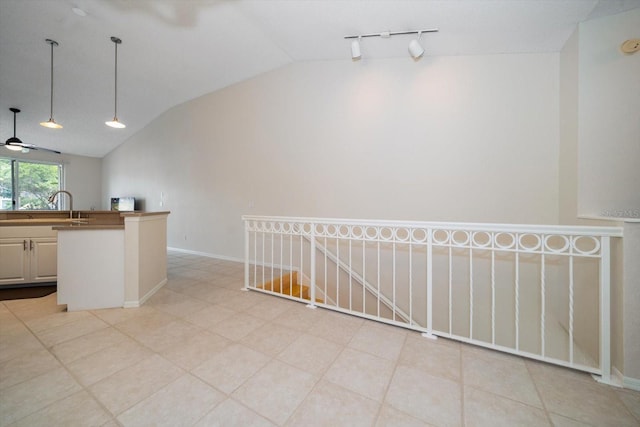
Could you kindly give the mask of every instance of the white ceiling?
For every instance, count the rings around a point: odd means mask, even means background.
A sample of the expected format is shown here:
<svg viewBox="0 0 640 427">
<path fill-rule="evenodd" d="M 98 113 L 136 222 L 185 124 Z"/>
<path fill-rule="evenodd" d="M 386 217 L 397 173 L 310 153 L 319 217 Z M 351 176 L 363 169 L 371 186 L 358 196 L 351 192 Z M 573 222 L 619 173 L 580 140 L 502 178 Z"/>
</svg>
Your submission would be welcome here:
<svg viewBox="0 0 640 427">
<path fill-rule="evenodd" d="M 640 7 L 640 0 L 379 0 L 0 0 L 0 139 L 4 141 L 13 134 L 11 107 L 19 108 L 17 135 L 23 142 L 59 150 L 65 153 L 102 157 L 170 108 L 186 101 L 296 61 L 333 60 L 350 60 L 350 41 L 343 39 L 344 35 L 421 29 L 437 27 L 441 32 L 423 35 L 422 42 L 427 55 L 558 52 L 579 22 Z M 406 49 L 411 36 L 397 36 L 390 39 L 365 39 L 362 43 L 363 60 L 408 56 Z M 65 127 L 61 130 L 46 129 L 37 124 L 49 118 L 50 50 L 45 38 L 55 39 L 60 45 L 54 49 L 54 119 Z M 118 118 L 128 126 L 122 130 L 108 128 L 103 123 L 113 117 L 114 99 L 114 46 L 109 36 L 119 36 L 123 41 L 118 50 Z M 88 16 L 82 17 L 72 12 L 73 6 L 83 9 Z"/>
</svg>

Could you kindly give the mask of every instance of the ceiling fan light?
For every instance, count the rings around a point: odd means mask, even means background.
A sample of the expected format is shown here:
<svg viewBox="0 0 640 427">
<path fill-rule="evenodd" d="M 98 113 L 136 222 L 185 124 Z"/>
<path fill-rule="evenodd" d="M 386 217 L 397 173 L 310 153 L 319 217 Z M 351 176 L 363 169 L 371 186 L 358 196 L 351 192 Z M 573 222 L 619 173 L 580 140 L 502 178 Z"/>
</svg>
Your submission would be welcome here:
<svg viewBox="0 0 640 427">
<path fill-rule="evenodd" d="M 105 124 L 110 127 L 119 129 L 126 128 L 126 125 L 118 120 L 117 117 L 113 117 L 115 118 L 111 121 L 106 121 Z"/>
<path fill-rule="evenodd" d="M 44 122 L 40 122 L 40 125 L 48 128 L 57 129 L 61 129 L 64 127 L 63 126 L 55 122 L 56 121 L 52 119 L 54 118 L 50 118 L 48 121 Z"/>
<path fill-rule="evenodd" d="M 18 145 L 5 144 L 5 147 L 10 150 L 15 151 L 22 151 L 23 147 Z"/>
</svg>

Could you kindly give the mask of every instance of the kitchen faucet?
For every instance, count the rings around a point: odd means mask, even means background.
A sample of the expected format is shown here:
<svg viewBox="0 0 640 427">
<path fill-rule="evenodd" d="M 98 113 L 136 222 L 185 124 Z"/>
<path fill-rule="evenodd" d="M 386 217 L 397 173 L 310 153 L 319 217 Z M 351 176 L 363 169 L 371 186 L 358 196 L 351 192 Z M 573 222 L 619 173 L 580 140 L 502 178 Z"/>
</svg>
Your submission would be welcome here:
<svg viewBox="0 0 640 427">
<path fill-rule="evenodd" d="M 73 217 L 73 197 L 70 192 L 69 192 L 65 190 L 59 190 L 55 192 L 48 198 L 48 200 L 51 204 L 55 203 L 56 197 L 59 193 L 64 193 L 68 195 L 69 196 L 70 206 L 70 219 L 74 218 Z"/>
</svg>

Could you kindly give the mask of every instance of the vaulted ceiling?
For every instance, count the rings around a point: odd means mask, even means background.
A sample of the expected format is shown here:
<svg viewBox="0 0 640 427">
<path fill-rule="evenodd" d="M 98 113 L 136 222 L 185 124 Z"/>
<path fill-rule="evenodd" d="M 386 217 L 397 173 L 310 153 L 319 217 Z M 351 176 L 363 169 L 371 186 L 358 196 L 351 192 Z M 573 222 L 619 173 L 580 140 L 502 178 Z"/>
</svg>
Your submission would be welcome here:
<svg viewBox="0 0 640 427">
<path fill-rule="evenodd" d="M 344 39 L 344 35 L 421 29 L 437 27 L 439 32 L 422 36 L 427 55 L 451 55 L 558 52 L 580 22 L 640 7 L 639 0 L 246 0 L 0 0 L 0 139 L 5 140 L 14 133 L 10 107 L 19 107 L 17 134 L 22 141 L 72 154 L 102 157 L 171 107 L 208 93 L 297 61 L 350 60 L 350 41 Z M 407 48 L 410 36 L 362 41 L 363 61 L 397 57 L 409 58 Z M 49 118 L 50 50 L 47 37 L 60 43 L 54 50 L 54 117 L 65 129 L 51 130 L 37 124 Z M 111 35 L 123 40 L 118 49 L 118 117 L 128 128 L 119 130 L 106 127 L 103 122 L 112 118 L 114 111 L 114 46 Z M 77 15 L 72 8 L 80 8 L 86 16 Z"/>
</svg>

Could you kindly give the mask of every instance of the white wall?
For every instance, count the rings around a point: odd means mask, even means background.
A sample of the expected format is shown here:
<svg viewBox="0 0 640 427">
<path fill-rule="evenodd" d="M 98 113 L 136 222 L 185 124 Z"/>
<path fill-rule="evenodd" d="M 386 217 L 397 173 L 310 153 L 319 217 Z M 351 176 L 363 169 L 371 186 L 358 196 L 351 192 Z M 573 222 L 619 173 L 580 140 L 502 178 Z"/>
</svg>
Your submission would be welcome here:
<svg viewBox="0 0 640 427">
<path fill-rule="evenodd" d="M 565 44 L 560 54 L 560 89 L 559 93 L 560 107 L 559 174 L 558 186 L 559 190 L 559 223 L 564 224 L 576 224 L 578 212 L 578 107 L 579 81 L 579 30 L 576 30 Z"/>
<path fill-rule="evenodd" d="M 585 22 L 580 25 L 579 84 L 579 133 L 580 147 L 578 151 L 579 183 L 579 213 L 583 215 L 604 215 L 619 212 L 636 212 L 635 216 L 640 216 L 640 193 L 638 186 L 640 179 L 640 54 L 623 55 L 618 48 L 626 39 L 639 37 L 640 19 L 640 8 L 628 12 Z"/>
<path fill-rule="evenodd" d="M 554 224 L 558 218 L 559 54 L 525 54 L 425 58 L 417 64 L 405 58 L 354 63 L 346 61 L 296 63 L 171 109 L 103 159 L 103 202 L 116 195 L 144 198 L 146 210 L 170 210 L 168 246 L 238 258 L 243 255 L 242 214 Z M 164 193 L 164 205 L 160 207 L 160 192 Z"/>
<path fill-rule="evenodd" d="M 42 161 L 58 163 L 62 163 L 64 168 L 64 189 L 71 192 L 75 210 L 90 210 L 91 208 L 100 209 L 103 205 L 101 198 L 102 194 L 102 159 L 98 158 L 64 154 L 60 155 L 33 150 L 28 153 L 14 152 L 2 148 L 0 156 L 30 161 Z M 61 196 L 66 204 L 69 199 L 65 196 Z M 65 205 L 67 209 L 69 205 Z"/>
</svg>

